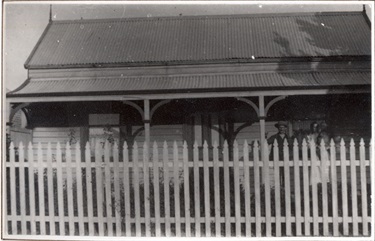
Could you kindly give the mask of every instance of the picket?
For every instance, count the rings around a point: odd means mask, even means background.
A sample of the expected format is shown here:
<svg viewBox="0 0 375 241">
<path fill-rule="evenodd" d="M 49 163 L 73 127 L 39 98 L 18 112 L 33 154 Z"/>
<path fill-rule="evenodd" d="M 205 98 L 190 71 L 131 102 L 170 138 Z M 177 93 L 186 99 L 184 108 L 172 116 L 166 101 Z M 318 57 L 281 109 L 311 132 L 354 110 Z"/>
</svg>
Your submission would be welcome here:
<svg viewBox="0 0 375 241">
<path fill-rule="evenodd" d="M 270 167 L 269 158 L 267 154 L 268 152 L 269 154 L 268 148 L 268 144 L 266 140 L 265 140 L 264 144 L 263 142 L 264 152 L 263 169 L 263 175 L 265 198 L 265 206 L 266 226 L 266 237 L 270 237 L 272 235 L 271 210 L 271 193 L 270 195 L 271 187 L 270 178 L 268 178 L 270 175 Z"/>
<path fill-rule="evenodd" d="M 245 230 L 245 236 L 249 237 L 252 233 L 251 216 L 251 208 L 252 202 L 251 204 L 250 185 L 250 174 L 249 170 L 250 166 L 249 159 L 249 149 L 247 141 L 245 140 L 243 148 L 244 164 L 243 163 L 244 173 L 244 182 L 245 202 Z M 220 207 L 217 208 L 220 210 Z"/>
<path fill-rule="evenodd" d="M 91 167 L 91 149 L 89 144 L 87 141 L 85 148 L 85 164 L 83 165 L 85 169 L 86 179 L 86 183 L 87 199 L 86 197 L 87 203 L 87 214 L 88 220 L 93 220 L 94 215 L 93 200 L 93 171 Z M 88 222 L 88 234 L 93 235 L 95 234 L 95 223 L 93 222 Z"/>
<path fill-rule="evenodd" d="M 77 192 L 77 207 L 78 227 L 78 235 L 84 235 L 84 231 L 85 223 L 83 217 L 83 213 L 82 209 L 83 205 L 83 195 L 82 174 L 82 166 L 85 164 L 81 162 L 81 148 L 78 142 L 77 142 L 75 146 L 75 153 L 76 161 L 75 159 L 76 171 Z"/>
<path fill-rule="evenodd" d="M 294 203 L 295 201 L 295 218 L 296 236 L 300 236 L 302 235 L 301 226 L 301 221 L 303 221 L 301 215 L 301 205 L 300 178 L 300 173 L 299 156 L 299 152 L 297 139 L 295 139 L 293 145 L 293 151 L 294 179 L 294 186 L 295 190 L 294 192 L 295 198 Z"/>
<path fill-rule="evenodd" d="M 220 185 L 219 166 L 219 160 L 218 145 L 216 141 L 215 141 L 213 145 L 213 157 L 214 177 L 214 189 L 215 215 L 215 231 L 216 237 L 220 237 L 221 235 L 221 229 L 220 210 Z"/>
<path fill-rule="evenodd" d="M 156 142 L 154 142 L 153 147 L 153 161 L 154 167 L 153 165 L 154 187 L 154 197 L 155 227 L 155 234 L 156 238 L 161 236 L 161 231 L 160 212 L 160 200 L 159 171 L 159 163 L 158 156 L 159 158 L 158 148 Z"/>
<path fill-rule="evenodd" d="M 203 165 L 204 187 L 208 189 L 204 192 L 204 196 L 205 224 L 205 237 L 209 237 L 211 236 L 211 232 L 210 207 L 210 193 L 209 191 L 210 187 L 209 180 L 209 157 L 208 146 L 207 141 L 204 141 L 203 148 Z"/>
<path fill-rule="evenodd" d="M 303 172 L 303 190 L 304 210 L 304 235 L 309 237 L 310 233 L 310 206 L 309 185 L 309 181 L 308 160 L 308 149 L 307 144 L 305 138 L 302 143 L 302 152 Z"/>
<path fill-rule="evenodd" d="M 332 197 L 331 195 L 332 204 L 331 202 L 332 207 L 332 211 L 333 229 L 333 236 L 338 236 L 339 234 L 338 221 L 338 202 L 337 183 L 337 179 L 336 158 L 336 148 L 335 144 L 333 140 L 331 140 L 330 147 L 330 157 L 331 177 L 331 189 Z"/>
<path fill-rule="evenodd" d="M 38 170 L 38 194 L 39 218 L 40 216 L 39 223 L 40 232 L 41 236 L 46 234 L 45 215 L 44 195 L 44 174 L 43 159 L 42 146 L 40 142 L 38 144 L 37 150 Z"/>
<path fill-rule="evenodd" d="M 357 203 L 357 180 L 356 173 L 357 175 L 356 169 L 356 165 L 354 140 L 352 139 L 351 138 L 350 145 L 350 172 L 351 188 L 351 192 L 352 206 L 350 207 L 352 211 L 352 218 L 353 234 L 354 236 L 358 236 L 358 223 L 357 212 L 358 208 Z"/>
<path fill-rule="evenodd" d="M 141 237 L 141 221 L 140 192 L 140 180 L 139 173 L 140 173 L 139 169 L 139 165 L 138 146 L 136 141 L 133 146 L 133 172 L 134 178 L 133 182 L 134 194 L 134 203 L 135 209 L 134 207 L 135 213 L 135 236 L 139 237 L 140 235 Z"/>
<path fill-rule="evenodd" d="M 349 234 L 348 223 L 348 204 L 347 185 L 347 176 L 346 163 L 346 159 L 345 144 L 343 139 L 341 139 L 340 147 L 341 175 L 342 204 L 342 208 L 343 228 L 343 232 L 344 236 Z"/>
<path fill-rule="evenodd" d="M 95 189 L 96 187 L 97 200 L 96 207 L 97 209 L 98 227 L 99 236 L 104 236 L 104 225 L 103 204 L 104 200 L 103 196 L 104 190 L 103 192 L 103 187 L 102 166 L 102 149 L 99 142 L 96 142 L 95 149 L 95 167 L 96 167 L 95 171 L 96 177 L 95 175 L 96 184 Z"/>
<path fill-rule="evenodd" d="M 291 201 L 290 180 L 290 176 L 289 149 L 287 141 L 285 139 L 283 149 L 284 147 L 284 187 L 285 192 L 284 196 L 285 200 L 285 218 L 286 232 L 286 236 L 290 236 L 291 234 L 291 222 L 292 224 L 291 217 Z"/>
<path fill-rule="evenodd" d="M 72 165 L 72 160 L 70 144 L 68 141 L 66 144 L 66 162 L 67 182 L 67 191 L 66 189 L 67 197 L 68 216 L 69 220 L 69 234 L 70 236 L 74 235 L 74 206 L 73 193 L 74 191 L 73 186 Z M 38 175 L 39 177 L 39 172 Z"/>
<path fill-rule="evenodd" d="M 323 138 L 320 144 L 321 169 L 321 175 L 322 201 L 321 205 L 323 221 L 323 235 L 326 236 L 329 234 L 328 225 L 328 209 L 327 188 L 327 174 L 326 170 L 327 166 L 327 161 L 328 155 L 327 153 L 325 144 Z"/>
<path fill-rule="evenodd" d="M 105 197 L 105 201 L 102 202 L 105 204 L 105 207 L 107 231 L 108 236 L 113 236 L 112 215 L 112 211 L 111 206 L 112 208 L 111 199 L 111 180 L 110 159 L 110 145 L 108 140 L 107 140 L 104 145 L 104 164 L 103 162 L 104 168 L 104 188 L 105 192 L 104 193 Z"/>
<path fill-rule="evenodd" d="M 276 138 L 273 145 L 273 153 L 274 173 L 274 180 L 275 200 L 281 200 L 280 193 L 280 178 L 279 171 L 280 173 L 279 153 L 279 148 Z M 275 201 L 275 208 L 274 206 L 275 214 L 276 236 L 281 236 L 281 202 Z M 282 147 L 283 146 L 279 147 L 282 148 Z"/>
<path fill-rule="evenodd" d="M 25 164 L 24 151 L 24 147 L 22 142 L 20 142 L 19 147 L 19 165 L 20 163 L 19 172 L 19 176 L 20 196 L 20 215 L 21 217 L 26 215 L 26 197 L 27 196 L 21 195 L 25 193 Z M 26 234 L 26 220 L 22 220 L 21 218 L 21 234 Z"/>
<path fill-rule="evenodd" d="M 340 158 L 336 161 L 336 144 L 331 140 L 328 153 L 325 142 L 320 142 L 318 154 L 314 144 L 303 141 L 301 150 L 297 142 L 293 143 L 293 160 L 289 160 L 289 148 L 285 143 L 283 160 L 279 160 L 279 147 L 274 144 L 274 154 L 272 163 L 265 155 L 265 160 L 260 160 L 260 148 L 256 140 L 250 158 L 247 141 L 242 146 L 235 140 L 231 148 L 226 141 L 221 147 L 215 142 L 211 147 L 205 142 L 201 153 L 196 142 L 192 149 L 193 159 L 188 158 L 189 148 L 186 142 L 180 147 L 175 141 L 170 154 L 166 141 L 163 146 L 163 155 L 159 156 L 157 143 L 152 146 L 152 159 L 145 144 L 140 148 L 134 143 L 130 161 L 127 144 L 124 143 L 121 161 L 117 144 L 95 144 L 95 158 L 91 157 L 90 145 L 86 144 L 85 155 L 81 155 L 80 142 L 72 146 L 67 142 L 63 152 L 59 143 L 53 151 L 49 143 L 44 151 L 39 143 L 36 147 L 30 143 L 26 149 L 21 142 L 17 156 L 13 143 L 9 149 L 9 159 L 4 163 L 7 173 L 7 199 L 12 200 L 7 208 L 6 222 L 8 235 L 49 235 L 150 236 L 207 236 L 267 236 L 331 236 L 370 236 L 369 223 L 372 219 L 369 214 L 368 188 L 372 163 L 370 150 L 367 159 L 365 144 L 362 138 L 358 146 L 351 140 L 348 146 L 342 139 L 338 150 Z M 139 159 L 139 153 L 143 154 L 143 163 Z"/>
<path fill-rule="evenodd" d="M 131 216 L 130 209 L 131 211 L 130 198 L 130 189 L 129 160 L 129 152 L 128 147 L 126 142 L 124 142 L 123 147 L 123 178 L 124 192 L 125 212 L 124 218 L 125 220 L 125 235 L 127 236 L 131 236 L 131 221 L 130 223 Z"/>
<path fill-rule="evenodd" d="M 199 174 L 199 160 L 198 145 L 196 141 L 193 146 L 193 150 L 194 178 L 194 201 L 195 227 L 195 237 L 201 237 L 201 233 L 200 214 L 200 209 L 201 211 L 200 204 L 200 193 Z M 166 159 L 165 157 L 164 160 Z"/>
<path fill-rule="evenodd" d="M 53 180 L 54 170 L 52 166 L 53 162 L 52 161 L 48 161 L 47 177 L 48 193 L 48 212 L 50 219 L 49 226 L 50 224 L 50 234 L 52 235 L 56 235 L 55 226 L 55 222 L 54 203 L 54 193 Z M 52 160 L 52 153 L 50 141 L 47 145 L 47 160 Z M 80 230 L 82 230 L 82 227 L 80 227 Z M 83 205 L 80 206 L 83 207 Z M 82 224 L 83 226 L 83 221 Z"/>
<path fill-rule="evenodd" d="M 224 202 L 225 214 L 225 236 L 230 238 L 231 234 L 231 224 L 230 220 L 231 216 L 230 211 L 230 188 L 229 183 L 230 185 L 229 174 L 229 157 L 228 144 L 225 140 L 223 148 L 224 146 L 223 152 L 224 158 L 223 163 L 224 161 L 224 194 L 225 198 Z"/>
<path fill-rule="evenodd" d="M 16 200 L 16 168 L 15 163 L 16 165 L 14 146 L 12 142 L 10 145 L 10 163 L 9 161 L 10 174 L 9 181 L 11 190 L 10 191 L 11 209 L 11 213 L 13 220 L 11 222 L 11 234 L 17 234 L 17 223 L 16 218 L 17 214 L 16 207 L 17 209 Z"/>
<path fill-rule="evenodd" d="M 149 176 L 149 147 L 147 142 L 144 142 L 143 151 L 143 162 L 144 182 L 143 180 L 144 186 L 144 204 L 145 226 L 146 236 L 151 236 L 151 229 L 150 210 L 150 190 L 149 185 L 150 181 Z"/>
<path fill-rule="evenodd" d="M 260 183 L 259 156 L 259 148 L 258 143 L 259 142 L 255 141 L 254 146 L 254 180 L 255 200 L 255 216 L 256 220 L 255 221 L 256 235 L 257 237 L 261 236 L 261 207 L 260 188 Z"/>
<path fill-rule="evenodd" d="M 236 140 L 235 139 L 233 146 L 233 170 L 234 176 L 233 174 L 234 180 L 234 188 L 235 218 L 235 233 L 236 237 L 240 237 L 241 235 L 241 216 L 240 210 L 241 206 L 240 199 L 240 190 L 239 169 L 239 155 L 238 144 Z"/>
<path fill-rule="evenodd" d="M 186 237 L 191 237 L 191 226 L 190 219 L 191 215 L 190 210 L 190 190 L 189 183 L 190 185 L 189 178 L 189 171 L 188 152 L 188 147 L 186 141 L 183 144 L 183 156 L 184 172 L 183 170 L 184 176 L 184 194 L 185 220 L 185 229 Z"/>
<path fill-rule="evenodd" d="M 35 236 L 36 232 L 35 211 L 35 196 L 34 177 L 34 162 L 33 155 L 34 157 L 33 147 L 31 143 L 31 141 L 28 146 L 28 156 L 29 172 L 29 176 L 28 174 L 29 180 L 29 188 L 30 214 L 30 234 Z"/>
<path fill-rule="evenodd" d="M 178 237 L 182 236 L 181 235 L 181 223 L 180 216 L 181 218 L 180 211 L 180 192 L 179 171 L 179 159 L 177 143 L 175 141 L 173 144 L 173 178 L 174 184 L 173 182 L 174 190 L 174 203 L 175 223 L 175 235 Z"/>
<path fill-rule="evenodd" d="M 312 200 L 313 223 L 313 235 L 315 236 L 319 235 L 319 231 L 318 210 L 318 204 L 317 187 L 318 181 L 320 177 L 320 175 L 317 164 L 318 159 L 317 158 L 316 147 L 313 139 L 310 144 L 310 148 L 311 152 L 310 151 L 311 157 L 311 175 L 310 179 L 311 179 Z"/>
<path fill-rule="evenodd" d="M 171 218 L 170 209 L 170 188 L 169 184 L 170 180 L 169 173 L 169 159 L 167 142 L 165 141 L 163 145 L 163 156 L 164 184 L 164 206 L 165 228 L 165 236 L 170 238 L 171 234 L 171 229 L 170 216 Z"/>
<path fill-rule="evenodd" d="M 59 225 L 59 234 L 62 235 L 66 235 L 65 230 L 64 207 L 63 203 L 64 203 L 63 189 L 63 185 L 64 179 L 62 173 L 62 166 L 63 168 L 62 159 L 62 155 L 60 143 L 58 141 L 56 148 L 56 158 L 57 174 L 56 181 L 57 179 L 57 184 L 58 202 L 57 200 L 58 205 Z"/>
<path fill-rule="evenodd" d="M 361 187 L 362 211 L 362 219 L 363 235 L 366 236 L 368 235 L 368 226 L 366 221 L 367 217 L 367 197 L 367 190 L 366 175 L 365 156 L 365 148 L 363 139 L 361 137 L 360 146 L 360 165 Z"/>
<path fill-rule="evenodd" d="M 115 231 L 116 236 L 121 236 L 122 229 L 121 228 L 121 209 L 122 211 L 121 199 L 120 178 L 119 170 L 120 166 L 119 159 L 119 151 L 118 147 L 117 142 L 115 142 L 112 148 L 113 148 L 113 163 L 114 163 L 113 167 L 114 176 L 114 180 L 118 180 L 119 181 L 114 181 L 114 185 L 115 203 L 113 203 L 115 210 L 114 209 L 115 219 Z"/>
</svg>

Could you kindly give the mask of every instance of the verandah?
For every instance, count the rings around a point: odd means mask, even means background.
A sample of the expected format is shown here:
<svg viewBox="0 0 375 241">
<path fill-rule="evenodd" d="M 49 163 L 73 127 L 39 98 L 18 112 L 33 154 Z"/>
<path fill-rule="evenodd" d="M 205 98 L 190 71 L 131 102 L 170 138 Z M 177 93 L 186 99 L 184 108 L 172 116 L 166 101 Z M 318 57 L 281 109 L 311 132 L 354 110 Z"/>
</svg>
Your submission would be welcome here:
<svg viewBox="0 0 375 241">
<path fill-rule="evenodd" d="M 246 142 L 240 145 L 235 141 L 232 149 L 226 144 L 220 149 L 215 143 L 211 149 L 205 143 L 202 156 L 196 144 L 193 149 L 193 158 L 189 160 L 187 144 L 159 147 L 155 144 L 149 149 L 136 143 L 131 147 L 118 148 L 116 144 L 97 145 L 92 156 L 89 144 L 84 151 L 86 160 L 82 160 L 79 142 L 72 148 L 68 142 L 64 151 L 59 144 L 53 151 L 50 144 L 44 152 L 41 145 L 24 147 L 21 143 L 17 155 L 12 144 L 9 150 L 9 159 L 5 162 L 6 178 L 6 214 L 5 220 L 7 235 L 63 235 L 76 236 L 80 235 L 119 236 L 248 236 L 349 236 L 369 236 L 371 228 L 370 199 L 370 171 L 373 165 L 369 146 L 361 140 L 360 144 L 342 142 L 338 145 L 331 141 L 328 153 L 323 142 L 318 150 L 313 142 L 310 147 L 304 142 L 300 147 L 295 141 L 291 152 L 287 151 L 288 146 L 284 145 L 284 161 L 278 160 L 278 146 L 274 151 L 274 161 L 268 161 L 268 155 L 261 161 L 260 148 L 256 141 L 251 147 Z M 310 177 L 320 176 L 319 183 Z M 264 152 L 269 150 L 266 144 Z M 132 147 L 132 156 L 128 155 Z"/>
</svg>

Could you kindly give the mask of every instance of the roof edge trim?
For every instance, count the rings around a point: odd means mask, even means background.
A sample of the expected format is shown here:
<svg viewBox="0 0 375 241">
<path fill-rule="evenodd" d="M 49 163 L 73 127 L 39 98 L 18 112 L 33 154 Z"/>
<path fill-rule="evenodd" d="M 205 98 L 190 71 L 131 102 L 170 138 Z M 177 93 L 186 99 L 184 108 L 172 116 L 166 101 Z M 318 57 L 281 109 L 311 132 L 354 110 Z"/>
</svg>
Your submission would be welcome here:
<svg viewBox="0 0 375 241">
<path fill-rule="evenodd" d="M 233 18 L 234 16 L 237 18 L 249 17 L 250 18 L 259 18 L 276 17 L 274 16 L 281 17 L 306 16 L 324 16 L 347 15 L 358 15 L 362 14 L 362 11 L 354 11 L 340 12 L 335 11 L 331 12 L 302 12 L 280 13 L 277 14 L 273 13 L 241 14 L 236 15 L 230 14 L 224 15 L 197 15 L 175 16 L 163 16 L 141 17 L 120 18 L 86 19 L 60 20 L 54 20 L 53 23 L 55 24 L 78 23 L 112 22 L 115 21 L 144 21 L 167 20 L 190 19 L 203 19 L 226 18 Z"/>
<path fill-rule="evenodd" d="M 47 25 L 43 32 L 38 41 L 34 47 L 32 51 L 24 64 L 24 66 L 27 70 L 30 66 L 29 63 L 34 55 L 36 51 L 39 47 L 42 41 L 46 35 L 49 29 L 53 22 L 51 20 Z"/>
</svg>

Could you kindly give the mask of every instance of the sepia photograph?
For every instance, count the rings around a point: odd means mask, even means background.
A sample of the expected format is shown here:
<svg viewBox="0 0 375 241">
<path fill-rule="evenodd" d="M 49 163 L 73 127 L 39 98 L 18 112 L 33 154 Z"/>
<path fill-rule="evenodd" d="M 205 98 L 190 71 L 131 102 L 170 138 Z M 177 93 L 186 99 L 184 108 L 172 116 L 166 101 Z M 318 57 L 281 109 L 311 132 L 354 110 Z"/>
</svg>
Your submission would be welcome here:
<svg viewBox="0 0 375 241">
<path fill-rule="evenodd" d="M 2 239 L 71 240 L 189 237 L 268 239 L 272 240 L 332 238 L 369 241 L 374 239 L 374 160 L 372 155 L 374 56 L 374 1 L 220 2 L 166 2 L 4 1 L 3 5 L 2 46 L 2 100 L 1 225 Z"/>
</svg>

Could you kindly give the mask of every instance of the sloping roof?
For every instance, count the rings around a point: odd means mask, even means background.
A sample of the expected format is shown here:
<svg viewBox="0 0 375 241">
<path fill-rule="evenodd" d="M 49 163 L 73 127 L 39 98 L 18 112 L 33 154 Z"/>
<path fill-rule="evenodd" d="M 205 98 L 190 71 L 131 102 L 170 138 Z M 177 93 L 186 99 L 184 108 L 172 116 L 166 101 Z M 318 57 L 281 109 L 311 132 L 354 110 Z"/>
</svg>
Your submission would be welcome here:
<svg viewBox="0 0 375 241">
<path fill-rule="evenodd" d="M 54 21 L 49 24 L 39 42 L 25 64 L 29 68 L 38 68 L 103 65 L 160 64 L 197 63 L 239 61 L 251 62 L 269 58 L 347 56 L 368 56 L 371 52 L 371 36 L 370 29 L 363 12 L 345 12 L 341 13 L 315 13 L 293 14 L 211 16 L 135 18 L 121 19 Z"/>
<path fill-rule="evenodd" d="M 28 82 L 24 87 L 9 94 L 8 97 L 36 96 L 77 95 L 123 94 L 146 93 L 161 93 L 172 92 L 177 93 L 210 91 L 237 90 L 281 89 L 298 89 L 302 88 L 306 89 L 319 87 L 322 88 L 352 86 L 367 86 L 371 84 L 371 71 L 365 71 L 359 72 L 341 71 L 339 72 L 311 72 L 289 73 L 252 73 L 225 74 L 215 75 L 185 75 L 163 76 L 126 77 L 122 78 L 92 78 L 78 79 L 38 80 L 34 79 Z"/>
</svg>

